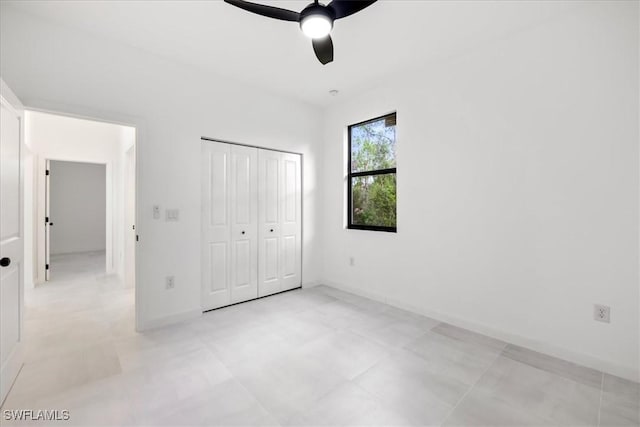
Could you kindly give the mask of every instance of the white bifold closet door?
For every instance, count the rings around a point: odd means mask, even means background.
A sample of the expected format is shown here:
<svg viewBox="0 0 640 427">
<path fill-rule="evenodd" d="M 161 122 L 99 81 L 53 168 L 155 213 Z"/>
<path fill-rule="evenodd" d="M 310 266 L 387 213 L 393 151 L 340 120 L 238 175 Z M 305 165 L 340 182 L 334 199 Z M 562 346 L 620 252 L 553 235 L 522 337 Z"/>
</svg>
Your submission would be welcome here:
<svg viewBox="0 0 640 427">
<path fill-rule="evenodd" d="M 258 231 L 259 249 L 259 296 L 264 296 L 301 286 L 301 172 L 300 155 L 268 150 L 259 150 L 259 205 Z"/>
<path fill-rule="evenodd" d="M 203 246 L 202 251 L 203 309 L 208 310 L 295 288 L 301 286 L 301 164 L 299 155 L 216 142 L 202 142 L 202 210 Z"/>
<path fill-rule="evenodd" d="M 234 145 L 211 142 L 203 144 L 203 181 L 202 185 L 203 211 L 203 307 L 208 308 L 215 308 L 256 298 L 258 293 L 257 286 L 257 258 L 258 254 L 257 201 L 257 149 Z"/>
</svg>

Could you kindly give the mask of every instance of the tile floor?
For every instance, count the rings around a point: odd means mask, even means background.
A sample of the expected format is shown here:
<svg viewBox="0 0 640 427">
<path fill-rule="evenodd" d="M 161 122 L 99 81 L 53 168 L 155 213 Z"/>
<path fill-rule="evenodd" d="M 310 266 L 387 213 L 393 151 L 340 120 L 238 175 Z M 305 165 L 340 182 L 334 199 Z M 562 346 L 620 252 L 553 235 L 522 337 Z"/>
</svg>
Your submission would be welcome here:
<svg viewBox="0 0 640 427">
<path fill-rule="evenodd" d="M 640 385 L 324 286 L 294 291 L 208 313 L 198 320 L 142 334 L 133 331 L 133 289 L 124 288 L 118 280 L 96 272 L 103 270 L 104 254 L 97 253 L 54 259 L 54 280 L 26 294 L 25 328 L 27 347 L 26 362 L 2 409 L 69 409 L 71 420 L 51 423 L 55 425 L 141 425 L 348 426 L 435 425 L 458 426 L 623 426 L 639 425 Z M 1 425 L 11 425 L 2 416 Z"/>
</svg>

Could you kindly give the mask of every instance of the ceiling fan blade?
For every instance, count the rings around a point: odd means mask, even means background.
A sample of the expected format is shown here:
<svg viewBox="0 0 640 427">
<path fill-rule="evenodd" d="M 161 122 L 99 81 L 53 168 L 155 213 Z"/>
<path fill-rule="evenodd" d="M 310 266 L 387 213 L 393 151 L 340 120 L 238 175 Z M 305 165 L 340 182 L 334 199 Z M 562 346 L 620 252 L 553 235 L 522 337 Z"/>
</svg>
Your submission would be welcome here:
<svg viewBox="0 0 640 427">
<path fill-rule="evenodd" d="M 298 22 L 300 18 L 300 14 L 297 12 L 271 6 L 264 5 L 241 0 L 223 0 L 227 3 L 250 12 L 260 15 L 280 20 Z"/>
<path fill-rule="evenodd" d="M 340 19 L 352 15 L 369 6 L 376 2 L 376 0 L 334 0 L 327 6 L 333 10 L 335 14 L 335 19 Z"/>
<path fill-rule="evenodd" d="M 317 58 L 324 65 L 333 61 L 333 45 L 332 40 L 330 34 L 325 37 L 320 39 L 312 39 L 313 48 Z"/>
</svg>

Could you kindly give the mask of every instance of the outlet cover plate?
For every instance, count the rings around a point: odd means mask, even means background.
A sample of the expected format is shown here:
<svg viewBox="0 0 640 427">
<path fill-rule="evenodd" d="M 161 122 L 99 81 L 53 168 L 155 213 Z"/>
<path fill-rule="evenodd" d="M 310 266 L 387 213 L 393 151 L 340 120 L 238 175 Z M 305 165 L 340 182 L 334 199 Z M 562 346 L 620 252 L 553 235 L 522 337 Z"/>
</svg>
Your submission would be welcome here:
<svg viewBox="0 0 640 427">
<path fill-rule="evenodd" d="M 607 323 L 610 323 L 610 307 L 608 306 L 596 304 L 594 306 L 594 320 Z"/>
</svg>

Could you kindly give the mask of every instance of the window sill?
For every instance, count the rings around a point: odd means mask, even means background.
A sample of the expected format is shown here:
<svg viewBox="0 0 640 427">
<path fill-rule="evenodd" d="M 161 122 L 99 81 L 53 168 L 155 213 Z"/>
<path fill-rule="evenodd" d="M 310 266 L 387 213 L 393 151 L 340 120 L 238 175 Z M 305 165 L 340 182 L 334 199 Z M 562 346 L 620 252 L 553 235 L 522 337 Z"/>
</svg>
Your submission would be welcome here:
<svg viewBox="0 0 640 427">
<path fill-rule="evenodd" d="M 389 232 L 393 233 L 397 233 L 397 227 L 372 226 L 360 225 L 348 225 L 347 228 L 349 230 L 355 230 L 376 231 Z"/>
</svg>

